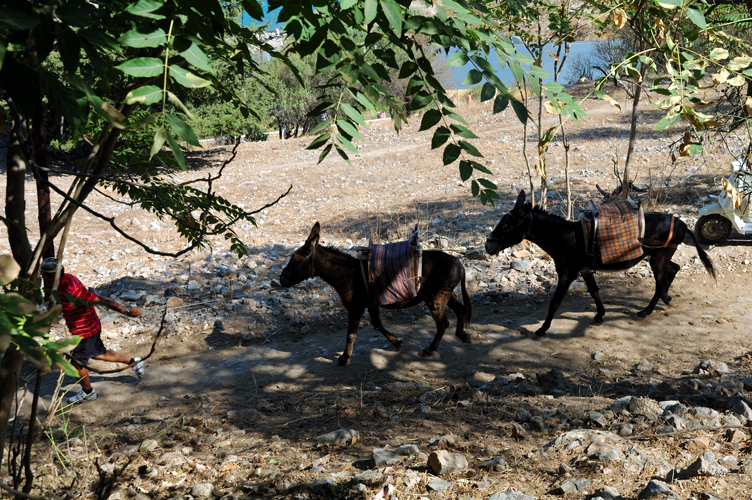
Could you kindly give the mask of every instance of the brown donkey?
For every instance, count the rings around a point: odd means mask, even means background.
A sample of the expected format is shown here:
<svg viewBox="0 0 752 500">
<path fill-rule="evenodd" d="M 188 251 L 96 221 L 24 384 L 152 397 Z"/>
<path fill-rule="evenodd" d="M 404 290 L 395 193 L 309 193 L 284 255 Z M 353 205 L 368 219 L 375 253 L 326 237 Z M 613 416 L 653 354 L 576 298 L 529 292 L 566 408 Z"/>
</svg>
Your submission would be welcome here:
<svg viewBox="0 0 752 500">
<path fill-rule="evenodd" d="M 290 260 L 281 273 L 280 282 L 282 286 L 289 287 L 316 276 L 320 277 L 337 291 L 348 315 L 348 325 L 345 350 L 338 360 L 340 365 L 346 365 L 351 357 L 359 323 L 364 311 L 368 309 L 373 327 L 387 338 L 398 351 L 402 346 L 402 341 L 390 333 L 382 324 L 379 314 L 380 307 L 388 309 L 402 309 L 412 307 L 422 302 L 426 303 L 436 324 L 437 332 L 431 344 L 423 350 L 423 356 L 429 356 L 437 350 L 449 323 L 445 313 L 446 306 L 452 309 L 457 317 L 456 336 L 464 342 L 471 342 L 470 336 L 463 331 L 471 319 L 471 303 L 465 284 L 465 269 L 457 258 L 437 250 L 427 250 L 423 252 L 421 286 L 416 296 L 409 300 L 387 306 L 379 306 L 368 285 L 365 281 L 362 261 L 334 247 L 318 245 L 320 236 L 320 224 L 316 221 L 306 242 L 290 256 Z M 457 284 L 461 284 L 463 304 L 452 294 Z"/>
</svg>

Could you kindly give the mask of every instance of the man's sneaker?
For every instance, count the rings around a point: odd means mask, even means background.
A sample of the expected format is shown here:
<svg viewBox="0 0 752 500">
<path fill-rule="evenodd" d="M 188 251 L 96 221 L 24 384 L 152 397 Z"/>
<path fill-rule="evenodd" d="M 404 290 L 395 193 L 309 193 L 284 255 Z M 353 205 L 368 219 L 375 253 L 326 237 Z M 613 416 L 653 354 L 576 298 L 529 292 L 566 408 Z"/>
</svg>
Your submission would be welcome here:
<svg viewBox="0 0 752 500">
<path fill-rule="evenodd" d="M 141 357 L 133 358 L 136 363 L 132 368 L 133 372 L 135 376 L 140 383 L 144 375 L 145 369 L 145 361 L 143 361 Z"/>
<path fill-rule="evenodd" d="M 94 388 L 90 393 L 86 393 L 83 389 L 76 394 L 68 399 L 69 404 L 75 404 L 84 403 L 84 402 L 97 399 L 97 393 Z"/>
</svg>

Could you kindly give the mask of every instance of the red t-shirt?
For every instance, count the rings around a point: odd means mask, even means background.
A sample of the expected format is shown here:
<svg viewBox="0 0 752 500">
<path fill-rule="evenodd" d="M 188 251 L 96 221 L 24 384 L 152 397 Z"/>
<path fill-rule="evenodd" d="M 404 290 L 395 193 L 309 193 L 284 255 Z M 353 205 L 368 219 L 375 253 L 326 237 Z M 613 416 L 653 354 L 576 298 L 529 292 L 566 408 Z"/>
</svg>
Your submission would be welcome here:
<svg viewBox="0 0 752 500">
<path fill-rule="evenodd" d="M 58 290 L 61 299 L 63 310 L 63 315 L 70 333 L 84 338 L 92 336 L 101 331 L 101 324 L 97 314 L 93 305 L 89 307 L 85 306 L 75 306 L 67 299 L 66 294 L 81 299 L 88 301 L 92 301 L 96 298 L 96 294 L 88 290 L 79 279 L 72 275 L 65 273 L 61 279 Z"/>
</svg>

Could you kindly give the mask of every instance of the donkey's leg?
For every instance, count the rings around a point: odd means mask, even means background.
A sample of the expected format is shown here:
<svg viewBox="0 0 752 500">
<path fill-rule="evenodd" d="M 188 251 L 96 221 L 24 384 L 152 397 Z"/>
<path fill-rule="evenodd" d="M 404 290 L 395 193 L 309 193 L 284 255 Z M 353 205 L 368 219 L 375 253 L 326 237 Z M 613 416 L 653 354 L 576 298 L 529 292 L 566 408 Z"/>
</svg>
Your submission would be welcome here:
<svg viewBox="0 0 752 500">
<path fill-rule="evenodd" d="M 337 359 L 340 366 L 346 365 L 349 361 L 352 355 L 354 342 L 357 336 L 357 332 L 360 320 L 365 309 L 364 307 L 357 307 L 359 308 L 348 309 L 348 327 L 346 337 L 346 346 L 342 355 Z"/>
<path fill-rule="evenodd" d="M 569 273 L 559 274 L 559 282 L 556 286 L 556 290 L 550 304 L 548 306 L 548 315 L 542 326 L 534 333 L 539 337 L 543 337 L 551 326 L 551 320 L 554 319 L 554 315 L 561 304 L 561 302 L 569 289 L 569 285 L 571 285 L 578 273 L 574 272 L 575 273 Z"/>
<path fill-rule="evenodd" d="M 449 324 L 449 322 L 445 311 L 448 300 L 446 294 L 440 294 L 425 301 L 436 324 L 437 331 L 431 344 L 423 350 L 422 355 L 424 357 L 428 357 L 438 350 L 440 343 Z"/>
<path fill-rule="evenodd" d="M 667 295 L 670 282 L 669 273 L 666 271 L 669 266 L 670 260 L 674 253 L 674 249 L 666 249 L 653 255 L 650 260 L 650 265 L 653 271 L 655 282 L 655 291 L 654 295 L 646 308 L 636 315 L 640 318 L 644 318 L 653 312 L 659 299 Z"/>
<path fill-rule="evenodd" d="M 380 311 L 379 307 L 374 305 L 368 308 L 369 313 L 373 327 L 378 331 L 382 333 L 397 350 L 400 350 L 403 344 L 402 340 L 390 333 L 384 326 L 381 320 L 380 315 Z"/>
<path fill-rule="evenodd" d="M 667 275 L 668 279 L 668 286 L 661 298 L 666 305 L 670 304 L 672 297 L 667 294 L 673 281 L 680 268 L 680 266 L 674 262 L 670 261 L 666 270 Z"/>
<path fill-rule="evenodd" d="M 452 295 L 450 297 L 447 305 L 455 314 L 457 318 L 456 336 L 465 343 L 472 343 L 471 336 L 464 331 L 467 323 L 466 320 L 467 314 L 465 306 L 457 299 Z"/>
<path fill-rule="evenodd" d="M 583 272 L 582 276 L 587 286 L 589 292 L 595 303 L 597 310 L 596 316 L 594 318 L 593 322 L 599 325 L 603 323 L 603 318 L 605 313 L 605 309 L 602 302 L 597 284 L 595 280 L 593 272 Z"/>
<path fill-rule="evenodd" d="M 569 287 L 577 275 L 576 272 L 559 274 L 557 287 L 553 297 L 549 305 L 549 309 L 548 314 L 543 324 L 535 333 L 536 336 L 545 336 L 545 332 L 550 328 L 551 322 L 555 313 L 559 307 Z"/>
</svg>

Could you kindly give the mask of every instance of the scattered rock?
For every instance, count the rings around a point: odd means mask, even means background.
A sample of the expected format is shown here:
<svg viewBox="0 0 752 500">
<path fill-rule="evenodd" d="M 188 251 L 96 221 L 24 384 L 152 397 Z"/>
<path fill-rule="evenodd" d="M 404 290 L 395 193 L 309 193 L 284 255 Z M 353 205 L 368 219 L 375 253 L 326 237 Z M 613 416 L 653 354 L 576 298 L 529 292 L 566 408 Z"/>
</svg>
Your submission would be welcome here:
<svg viewBox="0 0 752 500">
<path fill-rule="evenodd" d="M 638 496 L 638 500 L 644 500 L 656 497 L 660 497 L 662 500 L 667 495 L 673 494 L 669 486 L 665 483 L 661 481 L 657 480 L 651 480 L 645 488 L 640 492 Z"/>
<path fill-rule="evenodd" d="M 355 444 L 359 437 L 359 432 L 352 429 L 340 429 L 317 437 L 317 442 L 319 446 L 349 446 Z"/>
<path fill-rule="evenodd" d="M 199 483 L 193 487 L 191 491 L 191 495 L 197 498 L 203 497 L 207 497 L 212 495 L 214 490 L 214 485 L 211 483 Z"/>
<path fill-rule="evenodd" d="M 505 492 L 501 493 L 497 493 L 491 496 L 488 500 L 535 500 L 534 498 L 528 495 L 518 492 L 511 488 Z"/>
<path fill-rule="evenodd" d="M 452 485 L 452 483 L 441 479 L 436 478 L 429 481 L 426 486 L 429 491 L 443 492 L 448 490 Z"/>
<path fill-rule="evenodd" d="M 599 497 L 605 500 L 625 500 L 619 493 L 617 489 L 609 486 L 605 486 L 596 489 L 593 494 L 594 497 Z"/>
<path fill-rule="evenodd" d="M 468 461 L 462 454 L 449 452 L 444 450 L 436 450 L 429 455 L 428 462 L 428 467 L 431 472 L 432 473 L 437 476 L 448 474 L 464 470 L 468 467 Z"/>
<path fill-rule="evenodd" d="M 680 472 L 679 476 L 682 478 L 686 478 L 708 476 L 718 477 L 723 476 L 729 472 L 728 469 L 717 463 L 714 453 L 710 452 L 706 452 L 689 466 Z"/>
</svg>

